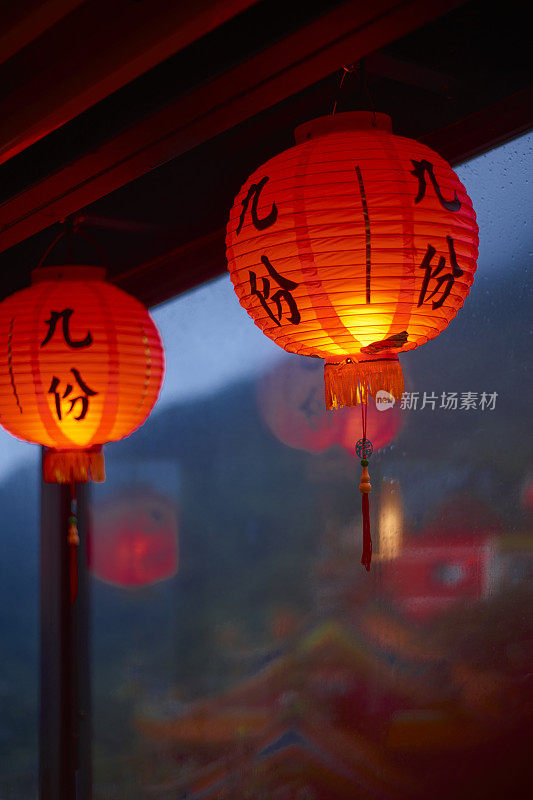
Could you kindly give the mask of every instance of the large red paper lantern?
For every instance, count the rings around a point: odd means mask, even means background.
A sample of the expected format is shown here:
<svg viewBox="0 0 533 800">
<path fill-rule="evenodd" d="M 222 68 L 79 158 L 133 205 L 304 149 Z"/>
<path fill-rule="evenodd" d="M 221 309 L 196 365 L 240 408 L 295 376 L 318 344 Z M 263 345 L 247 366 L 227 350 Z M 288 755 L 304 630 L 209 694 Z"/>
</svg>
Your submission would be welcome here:
<svg viewBox="0 0 533 800">
<path fill-rule="evenodd" d="M 125 588 L 133 588 L 147 586 L 169 578 L 176 574 L 178 566 L 178 529 L 175 505 L 169 498 L 146 487 L 137 487 L 109 497 L 94 508 L 89 547 L 89 566 L 93 574 L 103 581 Z"/>
<path fill-rule="evenodd" d="M 263 332 L 286 351 L 325 359 L 326 406 L 330 408 L 356 404 L 381 390 L 400 398 L 404 382 L 397 355 L 425 343 L 444 330 L 464 302 L 474 278 L 478 248 L 478 229 L 472 204 L 461 182 L 445 160 L 421 143 L 392 134 L 389 116 L 364 112 L 325 116 L 299 127 L 296 132 L 297 145 L 269 160 L 249 177 L 235 199 L 228 222 L 226 239 L 228 267 L 239 301 Z M 363 436 L 358 451 L 364 461 L 362 482 L 365 540 L 367 544 L 364 563 L 369 564 L 367 456 L 370 452 L 364 408 L 362 415 Z"/>
<path fill-rule="evenodd" d="M 37 268 L 32 274 L 32 285 L 0 302 L 0 424 L 16 437 L 47 447 L 43 461 L 45 481 L 68 482 L 105 479 L 102 444 L 127 436 L 144 422 L 156 401 L 163 377 L 164 359 L 160 336 L 146 309 L 139 301 L 104 280 L 106 271 L 100 267 L 62 266 Z"/>
</svg>

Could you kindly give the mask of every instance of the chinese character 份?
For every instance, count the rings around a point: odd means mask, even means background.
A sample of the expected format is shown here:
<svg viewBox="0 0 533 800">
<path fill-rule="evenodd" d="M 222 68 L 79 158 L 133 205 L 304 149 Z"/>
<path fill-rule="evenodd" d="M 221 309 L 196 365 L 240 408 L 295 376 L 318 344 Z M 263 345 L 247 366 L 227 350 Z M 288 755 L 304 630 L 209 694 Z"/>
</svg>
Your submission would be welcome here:
<svg viewBox="0 0 533 800">
<path fill-rule="evenodd" d="M 255 272 L 249 271 L 251 294 L 257 296 L 261 304 L 269 316 L 276 325 L 281 326 L 281 320 L 283 312 L 282 305 L 282 301 L 286 302 L 290 314 L 288 319 L 291 324 L 296 325 L 300 324 L 301 316 L 296 303 L 291 293 L 299 284 L 284 277 L 277 273 L 267 257 L 263 255 L 261 259 L 267 270 L 271 278 L 276 281 L 280 288 L 271 295 L 271 283 L 269 279 L 265 277 L 261 278 L 262 284 L 262 290 L 258 288 L 257 281 L 257 276 Z M 275 304 L 277 315 L 276 316 L 267 302 L 268 299 Z"/>
<path fill-rule="evenodd" d="M 74 387 L 68 382 L 62 395 L 58 390 L 60 383 L 60 379 L 55 376 L 53 376 L 48 393 L 54 395 L 57 418 L 61 421 L 63 417 L 61 404 L 64 399 L 71 405 L 66 413 L 67 416 L 72 413 L 77 403 L 81 401 L 81 408 L 79 414 L 73 418 L 77 421 L 81 421 L 85 418 L 89 407 L 89 398 L 99 394 L 85 383 L 77 369 L 70 368 L 78 385 L 83 393 L 73 398 L 70 397 Z"/>
</svg>

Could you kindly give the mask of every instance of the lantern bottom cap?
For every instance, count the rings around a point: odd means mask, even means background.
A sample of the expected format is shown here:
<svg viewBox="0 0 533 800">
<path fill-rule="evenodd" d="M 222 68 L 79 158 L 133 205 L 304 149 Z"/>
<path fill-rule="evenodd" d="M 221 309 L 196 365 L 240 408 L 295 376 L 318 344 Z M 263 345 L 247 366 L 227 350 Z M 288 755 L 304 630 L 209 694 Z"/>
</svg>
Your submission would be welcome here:
<svg viewBox="0 0 533 800">
<path fill-rule="evenodd" d="M 326 408 L 330 410 L 346 406 L 355 406 L 361 402 L 366 403 L 369 395 L 375 398 L 377 393 L 381 390 L 390 394 L 397 400 L 401 399 L 404 388 L 404 382 L 402 369 L 397 357 L 358 361 L 347 359 L 339 363 L 326 363 L 324 371 Z"/>
<path fill-rule="evenodd" d="M 91 480 L 95 482 L 105 482 L 105 460 L 101 445 L 84 449 L 63 450 L 50 448 L 45 449 L 43 459 L 43 480 L 48 483 L 69 484 L 73 482 L 78 483 L 85 483 Z"/>
</svg>

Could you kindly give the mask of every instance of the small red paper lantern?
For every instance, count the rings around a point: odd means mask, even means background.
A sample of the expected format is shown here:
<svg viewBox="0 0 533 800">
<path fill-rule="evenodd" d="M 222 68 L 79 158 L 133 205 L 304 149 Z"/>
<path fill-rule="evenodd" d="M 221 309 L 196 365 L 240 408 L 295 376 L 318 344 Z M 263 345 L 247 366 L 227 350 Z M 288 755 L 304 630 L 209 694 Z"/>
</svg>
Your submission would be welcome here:
<svg viewBox="0 0 533 800">
<path fill-rule="evenodd" d="M 269 429 L 278 440 L 291 447 L 314 453 L 320 453 L 339 443 L 342 435 L 343 424 L 342 413 L 334 415 L 327 413 L 323 400 L 323 384 L 321 372 L 311 361 L 294 359 L 283 363 L 261 376 L 256 386 L 257 400 L 261 416 Z"/>
<path fill-rule="evenodd" d="M 17 437 L 47 447 L 43 461 L 44 479 L 49 482 L 102 481 L 105 477 L 102 444 L 127 436 L 144 422 L 156 401 L 163 377 L 164 359 L 160 336 L 146 309 L 139 301 L 104 280 L 105 269 L 97 267 L 75 266 L 40 267 L 32 272 L 32 285 L 0 302 L 0 424 Z"/>
<path fill-rule="evenodd" d="M 130 588 L 146 586 L 169 578 L 176 574 L 178 566 L 178 527 L 175 506 L 170 499 L 150 489 L 137 488 L 109 498 L 95 507 L 90 537 L 89 558 L 89 567 L 92 573 L 101 580 L 121 587 Z"/>
<path fill-rule="evenodd" d="M 478 229 L 472 204 L 461 182 L 446 161 L 423 144 L 392 134 L 390 118 L 384 114 L 348 113 L 319 118 L 296 129 L 297 145 L 269 160 L 249 177 L 236 197 L 229 218 L 226 239 L 228 269 L 240 303 L 265 334 L 288 352 L 324 358 L 327 409 L 364 403 L 381 389 L 400 399 L 404 387 L 398 353 L 416 348 L 442 332 L 463 304 L 473 280 L 478 250 Z M 363 563 L 369 567 L 371 546 L 368 524 L 368 457 L 373 451 L 366 432 L 366 410 L 362 410 L 362 438 L 355 449 L 362 458 L 363 472 L 360 488 L 363 495 L 364 546 Z"/>
</svg>

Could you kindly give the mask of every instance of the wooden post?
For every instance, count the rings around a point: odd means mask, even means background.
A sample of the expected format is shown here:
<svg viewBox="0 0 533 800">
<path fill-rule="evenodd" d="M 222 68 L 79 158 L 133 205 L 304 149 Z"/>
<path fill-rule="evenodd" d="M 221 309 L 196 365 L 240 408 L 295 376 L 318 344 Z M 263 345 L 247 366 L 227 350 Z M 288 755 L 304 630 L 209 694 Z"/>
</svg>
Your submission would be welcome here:
<svg viewBox="0 0 533 800">
<path fill-rule="evenodd" d="M 90 800 L 92 793 L 91 766 L 89 624 L 89 583 L 87 569 L 87 508 L 89 491 L 87 485 L 78 485 L 76 489 L 80 543 L 78 547 L 78 593 L 73 605 L 69 601 L 69 557 L 67 543 L 67 530 L 70 513 L 70 487 L 43 483 L 41 491 L 41 645 L 40 726 L 40 800 Z"/>
</svg>

